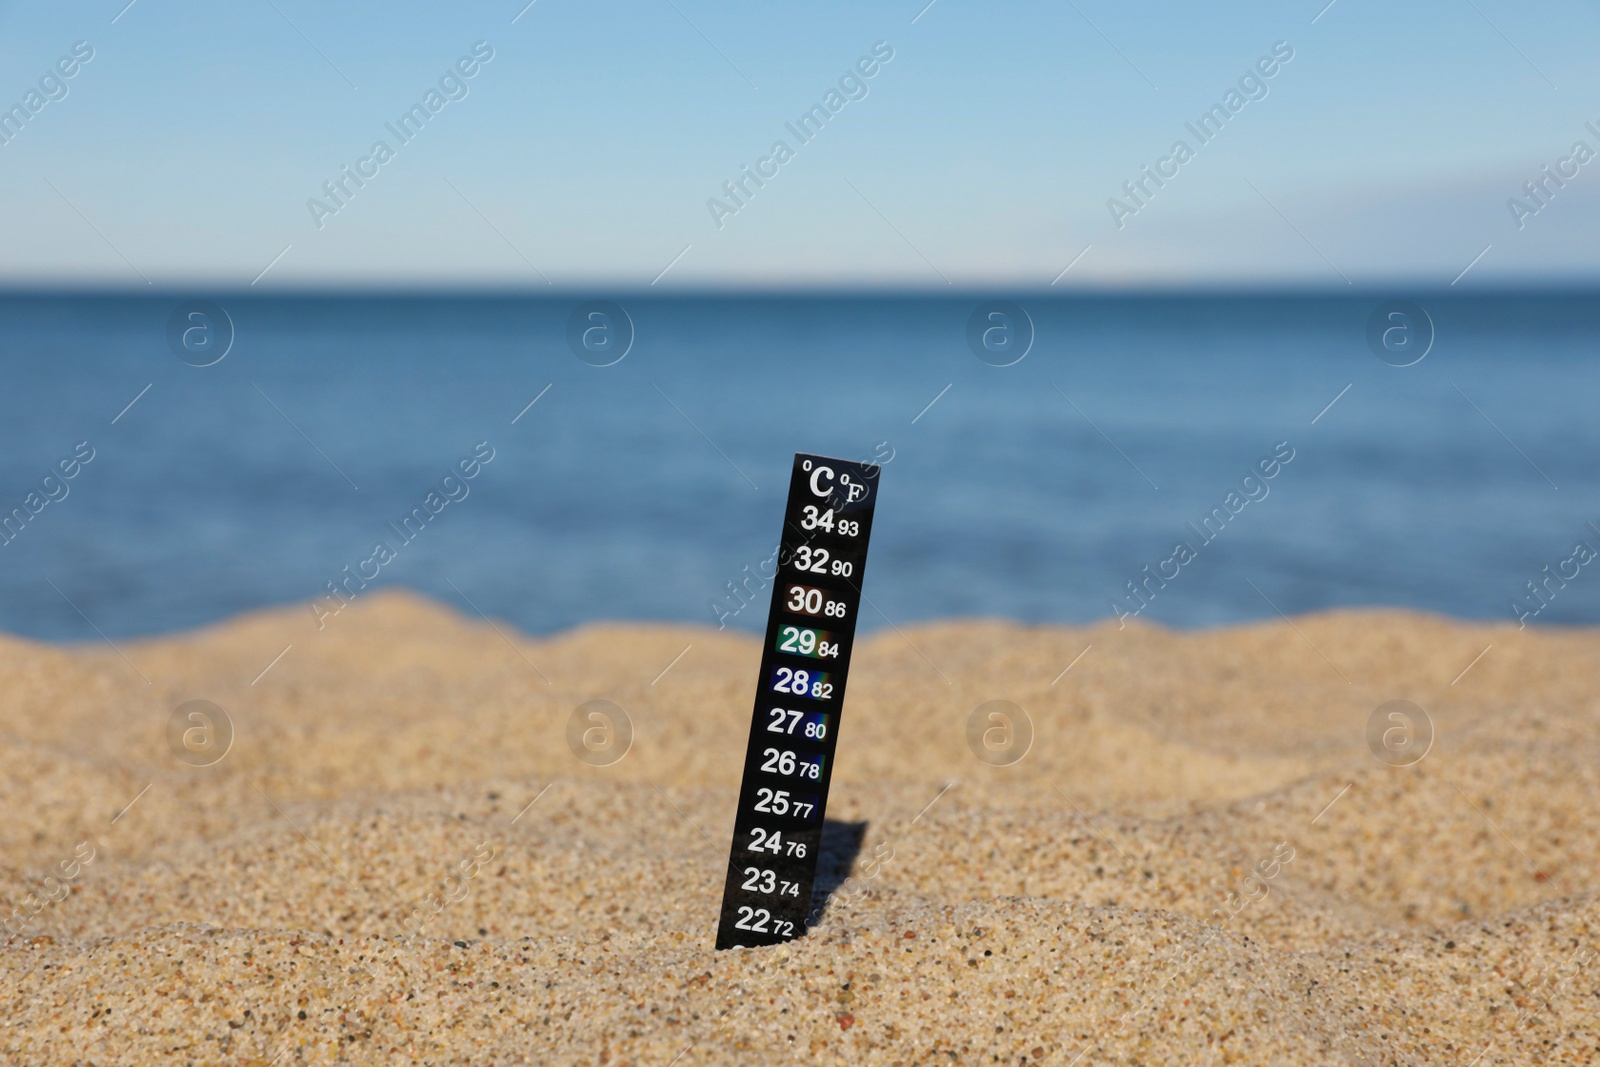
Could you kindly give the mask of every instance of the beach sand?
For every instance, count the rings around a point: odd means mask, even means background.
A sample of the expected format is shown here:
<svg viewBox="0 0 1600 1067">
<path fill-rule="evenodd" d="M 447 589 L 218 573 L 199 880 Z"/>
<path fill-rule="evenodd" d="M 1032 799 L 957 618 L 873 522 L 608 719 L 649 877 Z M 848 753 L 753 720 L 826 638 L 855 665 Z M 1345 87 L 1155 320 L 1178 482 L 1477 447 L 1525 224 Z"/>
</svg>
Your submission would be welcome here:
<svg viewBox="0 0 1600 1067">
<path fill-rule="evenodd" d="M 1526 631 L 1395 612 L 1334 613 L 1199 633 L 969 621 L 882 629 L 856 646 L 828 817 L 838 825 L 825 866 L 854 863 L 808 938 L 771 949 L 712 952 L 760 648 L 753 637 L 686 626 L 598 625 L 537 641 L 412 595 L 365 596 L 319 629 L 304 606 L 250 615 L 195 634 L 67 649 L 0 638 L 0 896 L 11 919 L 0 976 L 0 1064 L 576 1063 L 606 1065 L 777 1064 L 1560 1064 L 1600 1062 L 1600 821 L 1600 666 L 1594 631 Z M 596 697 L 612 700 L 632 718 L 632 748 L 606 767 L 578 760 L 566 741 L 572 709 Z M 1013 700 L 1032 720 L 1033 745 L 1012 765 L 986 764 L 967 747 L 968 714 L 988 700 Z M 234 724 L 232 747 L 210 767 L 180 763 L 167 737 L 173 709 L 194 698 L 215 702 Z M 1394 719 L 1387 764 L 1368 745 L 1368 718 L 1390 700 L 1414 701 L 1433 724 L 1430 749 Z"/>
</svg>

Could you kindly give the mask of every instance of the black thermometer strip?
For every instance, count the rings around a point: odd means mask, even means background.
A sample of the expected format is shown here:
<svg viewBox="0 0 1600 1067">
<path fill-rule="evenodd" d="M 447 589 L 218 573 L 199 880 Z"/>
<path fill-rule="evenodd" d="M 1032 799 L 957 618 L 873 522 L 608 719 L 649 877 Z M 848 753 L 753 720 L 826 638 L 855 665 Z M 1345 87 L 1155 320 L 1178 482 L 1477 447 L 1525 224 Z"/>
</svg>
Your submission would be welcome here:
<svg viewBox="0 0 1600 1067">
<path fill-rule="evenodd" d="M 767 946 L 788 941 L 805 934 L 844 698 L 880 470 L 878 466 L 797 453 L 794 462 L 731 851 L 716 948 Z"/>
</svg>

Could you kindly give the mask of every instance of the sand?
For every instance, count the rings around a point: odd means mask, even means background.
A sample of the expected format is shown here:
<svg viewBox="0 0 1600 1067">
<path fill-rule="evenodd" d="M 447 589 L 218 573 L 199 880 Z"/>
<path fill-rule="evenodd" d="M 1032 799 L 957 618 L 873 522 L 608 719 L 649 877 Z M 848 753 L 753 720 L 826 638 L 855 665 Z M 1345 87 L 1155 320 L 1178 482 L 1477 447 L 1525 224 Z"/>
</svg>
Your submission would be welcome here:
<svg viewBox="0 0 1600 1067">
<path fill-rule="evenodd" d="M 1600 661 L 1594 631 L 1524 631 L 1393 612 L 1336 613 L 1187 635 L 1150 626 L 1032 627 L 983 620 L 884 629 L 857 646 L 828 816 L 838 824 L 825 864 L 842 882 L 809 937 L 775 949 L 711 951 L 760 647 L 754 638 L 692 626 L 598 625 L 538 641 L 403 593 L 362 599 L 318 630 L 304 607 L 254 614 L 192 635 L 68 649 L 0 638 L 0 896 L 11 919 L 0 970 L 0 1064 L 586 1063 L 619 1064 L 1559 1064 L 1600 1062 L 1600 930 L 1596 921 Z M 571 710 L 598 697 L 627 709 L 635 735 L 625 757 L 604 767 L 578 760 L 566 742 Z M 981 762 L 966 743 L 968 713 L 997 698 L 1016 702 L 1032 720 L 1032 748 L 1009 766 Z M 173 709 L 196 698 L 224 708 L 236 732 L 226 756 L 203 768 L 180 763 L 167 739 Z M 1389 700 L 1411 700 L 1432 720 L 1431 748 L 1395 733 L 1387 764 L 1368 747 L 1368 718 Z"/>
</svg>

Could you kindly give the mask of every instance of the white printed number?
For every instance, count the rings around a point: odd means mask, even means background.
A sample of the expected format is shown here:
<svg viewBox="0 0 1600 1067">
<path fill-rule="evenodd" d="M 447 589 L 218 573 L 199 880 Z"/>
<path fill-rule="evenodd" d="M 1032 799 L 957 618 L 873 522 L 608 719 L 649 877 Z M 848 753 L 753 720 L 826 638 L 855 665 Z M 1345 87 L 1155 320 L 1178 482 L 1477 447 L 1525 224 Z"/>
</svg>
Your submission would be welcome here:
<svg viewBox="0 0 1600 1067">
<path fill-rule="evenodd" d="M 807 854 L 807 844 L 803 841 L 792 840 L 785 842 L 780 831 L 769 831 L 760 827 L 752 827 L 751 832 L 751 840 L 747 851 L 789 855 L 804 858 Z"/>
<path fill-rule="evenodd" d="M 773 708 L 768 711 L 771 718 L 767 728 L 768 732 L 782 733 L 792 735 L 804 717 L 803 712 L 777 708 Z M 826 721 L 806 722 L 803 729 L 803 736 L 812 739 L 825 739 L 827 731 Z"/>
<path fill-rule="evenodd" d="M 740 906 L 738 912 L 740 917 L 735 923 L 735 928 L 755 932 L 771 932 L 784 937 L 790 936 L 793 930 L 793 923 L 783 920 L 772 920 L 769 910 Z"/>
<path fill-rule="evenodd" d="M 762 787 L 757 790 L 758 798 L 753 810 L 783 816 L 792 812 L 796 818 L 809 819 L 814 809 L 814 802 L 791 800 L 789 792 Z"/>
<path fill-rule="evenodd" d="M 858 536 L 860 531 L 859 522 L 854 520 L 835 519 L 833 509 L 829 508 L 819 514 L 818 508 L 813 505 L 806 505 L 803 509 L 804 516 L 800 525 L 805 530 L 819 529 L 844 536 Z"/>
<path fill-rule="evenodd" d="M 816 780 L 820 777 L 821 763 L 799 761 L 796 752 L 767 747 L 764 751 L 765 761 L 760 769 L 766 773 L 775 773 L 786 776 L 798 775 L 803 778 Z"/>
<path fill-rule="evenodd" d="M 822 529 L 828 532 L 834 532 L 834 510 L 830 508 L 820 514 L 817 507 L 813 505 L 806 505 L 803 509 L 804 516 L 800 525 L 804 530 Z"/>
<path fill-rule="evenodd" d="M 760 893 L 766 895 L 798 896 L 799 883 L 786 880 L 779 880 L 773 871 L 748 866 L 744 871 L 746 878 L 741 887 L 743 891 Z"/>
<path fill-rule="evenodd" d="M 772 688 L 778 692 L 810 697 L 814 699 L 823 700 L 830 699 L 832 694 L 832 684 L 820 680 L 813 681 L 808 671 L 781 667 L 776 670 L 776 678 Z"/>
<path fill-rule="evenodd" d="M 770 870 L 764 870 L 753 867 L 744 868 L 746 878 L 741 887 L 742 890 L 767 894 L 774 893 L 777 888 L 776 874 Z"/>
<path fill-rule="evenodd" d="M 796 762 L 796 754 L 792 751 L 773 748 L 766 748 L 763 753 L 766 758 L 760 770 L 766 773 L 776 773 L 784 775 L 791 775 L 795 772 Z"/>
<path fill-rule="evenodd" d="M 807 695 L 810 682 L 810 674 L 806 671 L 783 667 L 777 669 L 774 689 L 779 692 Z"/>
<path fill-rule="evenodd" d="M 791 734 L 804 716 L 802 712 L 777 708 L 772 708 L 769 713 L 772 717 L 767 728 L 769 732 L 775 732 Z"/>
<path fill-rule="evenodd" d="M 822 658 L 838 657 L 839 643 L 822 640 L 825 632 L 793 626 L 783 626 L 780 632 L 779 651 Z"/>
<path fill-rule="evenodd" d="M 830 552 L 826 549 L 802 546 L 796 549 L 795 562 L 798 570 L 818 574 L 830 574 L 838 576 L 848 577 L 853 574 L 853 564 L 847 561 L 832 559 Z"/>
<path fill-rule="evenodd" d="M 786 610 L 813 616 L 820 614 L 833 618 L 843 618 L 846 613 L 846 606 L 843 601 L 827 599 L 822 590 L 798 585 L 789 586 L 789 598 L 786 602 Z"/>
</svg>

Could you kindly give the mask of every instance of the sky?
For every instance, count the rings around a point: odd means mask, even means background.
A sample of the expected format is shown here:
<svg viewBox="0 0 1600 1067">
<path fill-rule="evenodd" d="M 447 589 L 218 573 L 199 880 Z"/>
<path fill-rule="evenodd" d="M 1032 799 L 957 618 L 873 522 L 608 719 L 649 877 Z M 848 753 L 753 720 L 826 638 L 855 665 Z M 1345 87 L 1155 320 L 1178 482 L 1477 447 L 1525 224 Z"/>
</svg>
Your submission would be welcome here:
<svg viewBox="0 0 1600 1067">
<path fill-rule="evenodd" d="M 1570 158 L 1576 141 L 1600 152 L 1600 12 L 1574 1 L 1540 5 L 1537 15 L 1510 0 L 1336 1 L 1184 5 L 952 0 L 729 5 L 702 0 L 508 0 L 494 3 L 326 5 L 304 0 L 101 0 L 74 4 L 0 4 L 0 108 L 44 102 L 4 131 L 0 170 L 7 239 L 0 243 L 0 286 L 297 290 L 470 287 L 522 289 L 949 288 L 1088 290 L 1157 287 L 1591 284 L 1600 274 L 1600 158 L 1533 201 L 1522 186 Z M 1221 131 L 1203 142 L 1187 127 L 1247 80 Z M 433 89 L 440 105 L 407 141 L 388 128 Z M 1172 175 L 1133 201 L 1123 190 L 1147 165 Z M 347 166 L 370 174 L 336 201 L 323 188 Z M 808 141 L 788 128 L 817 104 L 829 119 Z M 770 175 L 734 200 L 723 189 L 747 166 Z M 1168 163 L 1181 139 L 1193 157 Z"/>
</svg>

